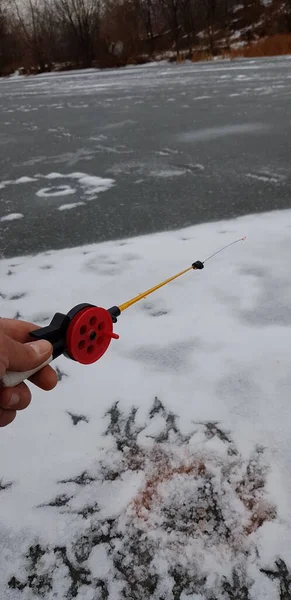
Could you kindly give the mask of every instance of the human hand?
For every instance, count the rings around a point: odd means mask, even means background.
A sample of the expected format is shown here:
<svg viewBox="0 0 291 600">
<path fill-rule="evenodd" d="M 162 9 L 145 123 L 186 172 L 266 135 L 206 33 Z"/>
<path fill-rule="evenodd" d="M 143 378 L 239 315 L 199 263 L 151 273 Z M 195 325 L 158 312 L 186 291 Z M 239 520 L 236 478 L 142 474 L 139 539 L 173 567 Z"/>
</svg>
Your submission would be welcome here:
<svg viewBox="0 0 291 600">
<path fill-rule="evenodd" d="M 1 388 L 1 378 L 5 375 L 8 370 L 24 372 L 31 370 L 44 363 L 52 355 L 52 346 L 47 340 L 31 341 L 29 332 L 38 328 L 38 327 L 30 323 L 18 320 L 6 319 L 0 319 L 0 428 L 9 425 L 15 418 L 18 410 L 22 410 L 28 407 L 31 401 L 31 392 L 26 384 L 22 383 L 12 388 Z M 54 370 L 50 366 L 46 366 L 30 378 L 31 382 L 44 390 L 52 390 L 57 384 L 57 376 Z"/>
</svg>

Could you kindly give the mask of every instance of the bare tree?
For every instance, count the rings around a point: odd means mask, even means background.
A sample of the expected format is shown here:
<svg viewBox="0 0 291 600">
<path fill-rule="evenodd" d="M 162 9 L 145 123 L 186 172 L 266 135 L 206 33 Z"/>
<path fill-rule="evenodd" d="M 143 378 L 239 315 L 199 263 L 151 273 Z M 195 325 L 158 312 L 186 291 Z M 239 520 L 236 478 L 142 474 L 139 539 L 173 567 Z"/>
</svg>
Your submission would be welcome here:
<svg viewBox="0 0 291 600">
<path fill-rule="evenodd" d="M 142 50 L 143 46 L 143 41 L 146 40 L 146 29 L 144 20 L 143 5 L 143 0 L 110 0 L 107 4 L 103 18 L 103 34 L 106 41 L 108 50 L 110 54 L 116 57 L 118 64 L 125 64 L 130 60 L 135 60 Z"/>
<path fill-rule="evenodd" d="M 206 8 L 207 30 L 209 47 L 209 51 L 213 57 L 215 53 L 215 44 L 214 40 L 215 30 L 215 20 L 216 12 L 217 0 L 206 0 Z"/>
<path fill-rule="evenodd" d="M 94 58 L 99 35 L 100 25 L 101 0 L 55 0 L 55 6 L 58 16 L 60 22 L 63 27 L 63 32 L 68 35 L 71 41 L 71 50 L 74 44 L 76 58 L 80 57 L 82 66 L 87 67 L 91 66 Z"/>
<path fill-rule="evenodd" d="M 0 0 L 0 74 L 6 74 L 22 66 L 28 71 L 34 72 L 75 65 L 86 67 L 96 64 L 103 66 L 119 66 L 131 62 L 144 61 L 148 55 L 174 48 L 179 56 L 181 50 L 188 47 L 191 56 L 197 48 L 198 36 L 208 41 L 209 52 L 214 55 L 223 44 L 230 51 L 232 35 L 235 30 L 244 30 L 244 39 L 249 42 L 257 35 L 261 36 L 291 31 L 291 0 L 274 0 L 268 8 L 262 0 Z"/>
<path fill-rule="evenodd" d="M 196 34 L 198 33 L 199 21 L 199 17 L 196 13 L 197 7 L 197 3 L 193 0 L 181 0 L 181 12 L 182 16 L 183 28 L 187 37 L 189 52 L 190 56 L 192 55 L 193 49 L 196 39 Z"/>
<path fill-rule="evenodd" d="M 141 5 L 141 17 L 145 23 L 146 37 L 148 44 L 148 48 L 150 56 L 153 55 L 155 48 L 154 24 L 154 12 L 155 4 L 154 0 L 142 0 Z"/>
<path fill-rule="evenodd" d="M 180 51 L 181 21 L 181 14 L 182 0 L 161 0 L 161 4 L 165 15 L 165 18 L 171 30 L 172 38 L 177 53 L 177 57 L 179 57 Z"/>
<path fill-rule="evenodd" d="M 290 32 L 291 32 L 291 0 L 285 0 L 285 11 L 286 19 L 287 31 Z"/>
<path fill-rule="evenodd" d="M 4 71 L 6 64 L 6 41 L 8 30 L 7 15 L 6 11 L 7 9 L 7 5 L 6 0 L 0 0 L 0 74 Z"/>
<path fill-rule="evenodd" d="M 54 29 L 52 7 L 48 0 L 28 0 L 24 3 L 17 0 L 12 0 L 17 22 L 22 34 L 22 39 L 19 43 L 23 42 L 26 49 L 26 63 L 33 65 L 39 71 L 50 70 L 52 61 L 52 52 L 54 36 Z"/>
</svg>

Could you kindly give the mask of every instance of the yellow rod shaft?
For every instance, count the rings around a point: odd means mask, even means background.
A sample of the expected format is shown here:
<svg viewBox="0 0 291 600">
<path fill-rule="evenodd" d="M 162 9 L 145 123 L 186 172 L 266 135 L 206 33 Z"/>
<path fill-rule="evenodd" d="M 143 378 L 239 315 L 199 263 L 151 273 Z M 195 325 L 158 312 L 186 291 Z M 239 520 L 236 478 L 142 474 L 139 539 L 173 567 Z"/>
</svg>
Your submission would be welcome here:
<svg viewBox="0 0 291 600">
<path fill-rule="evenodd" d="M 192 265 L 191 267 L 188 268 L 169 278 L 161 283 L 160 283 L 146 291 L 133 298 L 130 300 L 119 306 L 120 311 L 122 312 L 125 310 L 138 302 L 159 289 L 193 269 Z"/>
</svg>

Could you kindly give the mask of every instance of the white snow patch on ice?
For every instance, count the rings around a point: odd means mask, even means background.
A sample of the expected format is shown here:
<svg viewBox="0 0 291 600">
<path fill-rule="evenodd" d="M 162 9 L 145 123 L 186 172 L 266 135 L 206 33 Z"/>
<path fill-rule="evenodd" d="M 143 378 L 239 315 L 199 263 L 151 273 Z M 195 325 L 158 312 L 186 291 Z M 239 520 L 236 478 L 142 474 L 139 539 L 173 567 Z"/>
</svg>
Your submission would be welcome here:
<svg viewBox="0 0 291 600">
<path fill-rule="evenodd" d="M 56 172 L 53 172 L 44 176 L 40 175 L 39 177 L 45 177 L 47 179 L 53 179 L 51 180 L 55 179 L 62 178 L 65 176 L 61 174 Z"/>
<path fill-rule="evenodd" d="M 23 176 L 14 181 L 15 184 L 20 184 L 32 182 L 36 181 L 36 179 L 28 176 Z"/>
<path fill-rule="evenodd" d="M 92 200 L 97 198 L 98 194 L 106 191 L 113 187 L 115 183 L 114 179 L 105 178 L 80 172 L 75 172 L 67 174 L 62 174 L 57 172 L 53 172 L 46 175 L 40 174 L 35 175 L 33 178 L 24 176 L 16 180 L 3 180 L 0 184 L 0 190 L 10 185 L 17 184 L 26 184 L 36 182 L 45 179 L 53 181 L 59 180 L 72 180 L 80 185 L 82 191 L 87 200 Z M 47 188 L 42 188 L 36 192 L 36 196 L 43 198 L 58 197 L 75 194 L 77 190 L 68 184 L 64 183 L 64 184 Z"/>
<path fill-rule="evenodd" d="M 104 126 L 102 129 L 105 130 L 119 129 L 124 127 L 131 126 L 137 124 L 137 121 L 130 119 L 126 119 L 128 120 L 121 121 L 114 123 L 110 123 Z"/>
<path fill-rule="evenodd" d="M 278 183 L 284 179 L 285 178 L 279 175 L 277 176 L 273 175 L 275 174 L 259 173 L 247 173 L 246 176 L 247 177 L 260 182 L 269 183 Z"/>
<path fill-rule="evenodd" d="M 155 151 L 155 154 L 162 156 L 169 156 L 169 152 L 161 151 Z"/>
<path fill-rule="evenodd" d="M 63 196 L 72 195 L 76 193 L 76 189 L 72 188 L 73 187 L 66 185 L 62 185 L 64 186 L 56 186 L 49 188 L 43 188 L 37 191 L 36 194 L 38 197 L 43 198 L 59 197 Z"/>
<path fill-rule="evenodd" d="M 267 126 L 259 123 L 250 123 L 248 124 L 240 124 L 217 127 L 207 128 L 198 130 L 190 131 L 178 135 L 178 139 L 185 142 L 208 141 L 222 137 L 233 135 L 239 135 L 256 133 L 259 131 L 263 131 Z"/>
<path fill-rule="evenodd" d="M 25 216 L 24 215 L 20 213 L 11 213 L 9 214 L 4 216 L 0 218 L 0 221 L 3 222 L 16 220 L 21 219 Z"/>
<path fill-rule="evenodd" d="M 63 177 L 67 177 L 78 181 L 82 188 L 83 187 L 85 191 L 85 195 L 92 197 L 96 196 L 100 193 L 109 190 L 114 184 L 114 180 L 107 178 L 102 178 L 97 176 L 89 175 L 82 173 L 77 172 Z"/>
<path fill-rule="evenodd" d="M 195 168 L 201 171 L 204 171 L 205 170 L 205 166 L 199 163 L 194 163 L 196 164 L 191 165 Z"/>
<path fill-rule="evenodd" d="M 164 169 L 152 171 L 150 173 L 151 176 L 161 178 L 168 178 L 180 176 L 184 175 L 187 171 L 186 169 L 180 169 L 175 168 L 171 169 Z"/>
<path fill-rule="evenodd" d="M 5 188 L 7 186 L 14 182 L 12 182 L 9 180 L 5 180 L 1 182 L 0 185 L 0 190 Z"/>
<path fill-rule="evenodd" d="M 70 210 L 74 209 L 75 208 L 80 206 L 84 206 L 86 204 L 83 202 L 74 202 L 76 203 L 71 203 L 62 205 L 59 207 L 58 208 L 59 211 Z"/>
</svg>

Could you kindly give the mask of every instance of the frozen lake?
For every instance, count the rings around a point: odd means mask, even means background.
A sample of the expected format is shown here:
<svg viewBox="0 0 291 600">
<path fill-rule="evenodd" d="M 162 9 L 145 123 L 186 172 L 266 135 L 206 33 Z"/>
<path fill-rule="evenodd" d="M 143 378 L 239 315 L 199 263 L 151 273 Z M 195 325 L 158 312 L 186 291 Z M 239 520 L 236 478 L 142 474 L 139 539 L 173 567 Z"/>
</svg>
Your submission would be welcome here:
<svg viewBox="0 0 291 600">
<path fill-rule="evenodd" d="M 6 256 L 42 251 L 178 228 L 206 221 L 223 219 L 256 212 L 290 207 L 291 102 L 291 61 L 289 56 L 275 59 L 176 65 L 165 64 L 107 72 L 89 71 L 16 78 L 0 81 L 0 145 L 1 251 Z"/>
</svg>

